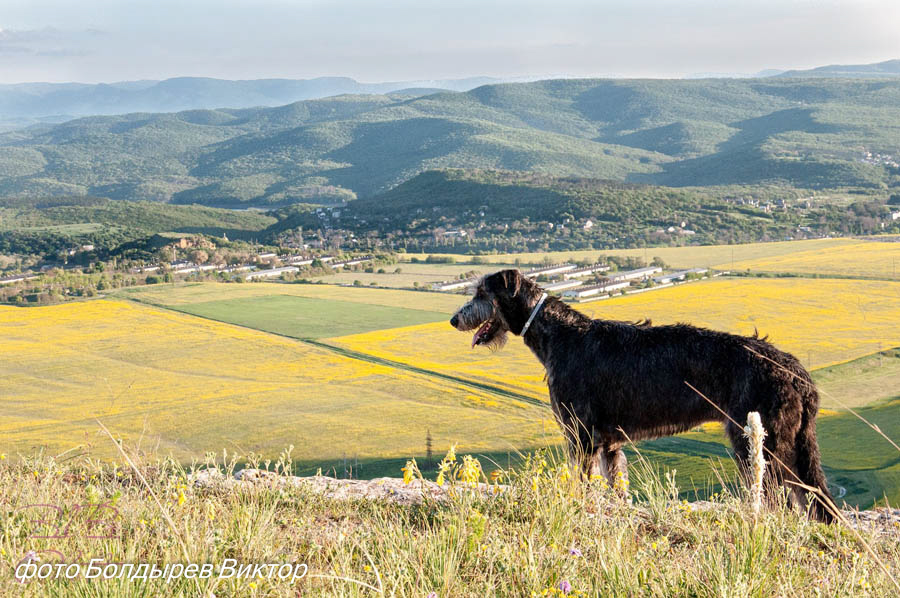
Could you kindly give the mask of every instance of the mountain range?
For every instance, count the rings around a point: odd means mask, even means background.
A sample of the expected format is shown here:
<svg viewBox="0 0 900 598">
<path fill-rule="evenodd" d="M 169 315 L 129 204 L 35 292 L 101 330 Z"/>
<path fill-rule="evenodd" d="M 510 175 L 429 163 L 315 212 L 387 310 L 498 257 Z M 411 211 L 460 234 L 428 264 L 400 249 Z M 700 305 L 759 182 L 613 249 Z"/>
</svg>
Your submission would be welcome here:
<svg viewBox="0 0 900 598">
<path fill-rule="evenodd" d="M 780 184 L 806 188 L 858 187 L 878 190 L 898 185 L 900 146 L 900 79 L 774 78 L 753 79 L 631 80 L 576 79 L 484 85 L 465 92 L 429 91 L 343 95 L 260 108 L 202 110 L 86 117 L 59 124 L 45 124 L 0 134 L 0 197 L 27 197 L 87 194 L 118 199 L 146 199 L 227 207 L 276 206 L 297 203 L 335 203 L 378 194 L 426 170 L 437 168 L 491 168 L 678 186 Z"/>
<path fill-rule="evenodd" d="M 298 101 L 345 94 L 383 94 L 406 90 L 417 92 L 445 90 L 466 91 L 482 85 L 502 82 L 492 77 L 474 77 L 462 79 L 428 80 L 373 83 L 362 83 L 347 77 L 326 77 L 302 80 L 290 79 L 230 80 L 199 77 L 179 77 L 159 81 L 147 80 L 92 84 L 74 83 L 25 83 L 0 85 L 0 127 L 7 130 L 41 122 L 61 122 L 82 116 L 122 114 L 137 112 L 174 112 L 194 109 L 241 108 L 282 105 Z"/>
</svg>

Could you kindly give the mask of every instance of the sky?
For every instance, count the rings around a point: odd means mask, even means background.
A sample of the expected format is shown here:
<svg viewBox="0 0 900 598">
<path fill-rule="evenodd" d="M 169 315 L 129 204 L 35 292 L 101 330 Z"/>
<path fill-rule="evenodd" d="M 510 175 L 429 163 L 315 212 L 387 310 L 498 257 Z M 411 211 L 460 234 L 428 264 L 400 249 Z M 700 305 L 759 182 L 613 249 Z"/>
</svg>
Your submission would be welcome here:
<svg viewBox="0 0 900 598">
<path fill-rule="evenodd" d="M 575 77 L 680 77 L 701 74 L 750 74 L 766 69 L 810 68 L 827 64 L 858 64 L 900 58 L 900 0 L 883 0 L 511 0 L 0 0 L 0 83 L 77 81 L 90 83 L 191 76 L 238 79 L 348 76 L 366 82 L 460 78 L 473 76 L 514 77 L 568 76 Z"/>
</svg>

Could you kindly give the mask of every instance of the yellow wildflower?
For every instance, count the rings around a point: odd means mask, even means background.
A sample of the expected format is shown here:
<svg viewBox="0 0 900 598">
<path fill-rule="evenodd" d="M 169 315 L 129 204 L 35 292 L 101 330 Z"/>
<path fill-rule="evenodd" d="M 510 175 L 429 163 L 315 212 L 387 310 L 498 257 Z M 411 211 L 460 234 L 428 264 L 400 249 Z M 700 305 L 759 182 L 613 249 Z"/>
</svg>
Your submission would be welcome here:
<svg viewBox="0 0 900 598">
<path fill-rule="evenodd" d="M 403 480 L 404 484 L 408 485 L 413 481 L 414 477 L 418 470 L 415 459 L 407 461 L 405 468 L 400 468 L 403 473 Z"/>
</svg>

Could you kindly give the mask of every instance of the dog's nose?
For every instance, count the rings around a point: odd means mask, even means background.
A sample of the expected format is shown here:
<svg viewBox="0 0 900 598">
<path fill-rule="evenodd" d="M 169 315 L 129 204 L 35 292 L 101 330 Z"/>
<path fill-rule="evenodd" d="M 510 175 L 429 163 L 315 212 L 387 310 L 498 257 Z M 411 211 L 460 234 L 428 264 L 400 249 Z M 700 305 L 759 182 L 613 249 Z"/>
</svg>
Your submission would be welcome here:
<svg viewBox="0 0 900 598">
<path fill-rule="evenodd" d="M 450 320 L 450 324 L 455 328 L 458 326 L 459 320 L 458 316 L 454 315 Z"/>
</svg>

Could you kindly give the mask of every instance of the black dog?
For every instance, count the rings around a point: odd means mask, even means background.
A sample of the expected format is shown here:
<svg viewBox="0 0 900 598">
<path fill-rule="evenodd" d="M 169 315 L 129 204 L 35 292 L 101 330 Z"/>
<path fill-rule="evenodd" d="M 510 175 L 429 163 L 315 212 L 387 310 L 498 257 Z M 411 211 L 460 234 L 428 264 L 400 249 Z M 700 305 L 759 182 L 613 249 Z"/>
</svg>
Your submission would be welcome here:
<svg viewBox="0 0 900 598">
<path fill-rule="evenodd" d="M 612 485 L 617 475 L 626 476 L 625 442 L 676 434 L 710 421 L 722 421 L 742 469 L 746 472 L 748 445 L 741 428 L 730 421 L 746 423 L 748 411 L 759 411 L 767 436 L 765 442 L 769 473 L 778 483 L 797 482 L 816 489 L 832 502 L 821 466 L 816 436 L 817 392 L 809 375 L 797 359 L 760 338 L 739 336 L 681 324 L 666 326 L 591 319 L 546 293 L 517 270 L 505 270 L 482 278 L 472 299 L 460 308 L 449 322 L 460 331 L 477 329 L 472 345 L 503 346 L 508 331 L 520 336 L 545 367 L 552 408 L 563 429 L 573 459 L 580 455 L 584 475 L 603 474 Z M 823 522 L 833 518 L 821 501 L 813 501 L 812 515 Z M 790 484 L 792 500 L 805 507 L 805 490 Z M 686 384 L 687 382 L 711 400 L 706 400 Z"/>
</svg>

